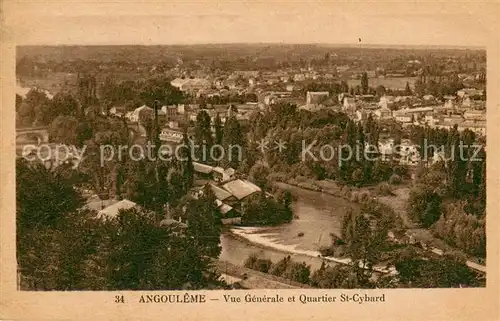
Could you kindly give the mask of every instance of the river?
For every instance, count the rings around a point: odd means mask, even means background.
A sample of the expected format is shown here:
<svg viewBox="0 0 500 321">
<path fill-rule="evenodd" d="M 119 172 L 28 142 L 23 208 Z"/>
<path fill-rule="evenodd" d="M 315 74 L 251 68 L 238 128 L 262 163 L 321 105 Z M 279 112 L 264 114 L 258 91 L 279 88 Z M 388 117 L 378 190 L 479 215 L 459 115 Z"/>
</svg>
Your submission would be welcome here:
<svg viewBox="0 0 500 321">
<path fill-rule="evenodd" d="M 290 254 L 294 261 L 306 262 L 313 270 L 319 268 L 324 259 L 317 257 L 319 248 L 330 245 L 331 240 L 330 233 L 340 234 L 341 220 L 347 208 L 357 206 L 346 199 L 285 184 L 279 183 L 279 187 L 289 190 L 295 198 L 292 205 L 296 218 L 290 223 L 275 227 L 253 228 L 234 231 L 245 236 L 248 240 L 226 233 L 221 237 L 222 249 L 220 259 L 242 266 L 246 258 L 252 253 L 256 253 L 263 257 L 268 258 L 275 262 Z M 299 233 L 304 233 L 300 237 Z"/>
</svg>

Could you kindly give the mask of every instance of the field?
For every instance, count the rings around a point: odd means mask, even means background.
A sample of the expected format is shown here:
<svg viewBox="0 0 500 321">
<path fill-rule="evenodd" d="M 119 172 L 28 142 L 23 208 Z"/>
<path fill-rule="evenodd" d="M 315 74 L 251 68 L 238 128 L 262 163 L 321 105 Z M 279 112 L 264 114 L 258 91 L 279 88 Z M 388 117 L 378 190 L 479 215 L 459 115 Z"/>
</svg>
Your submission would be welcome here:
<svg viewBox="0 0 500 321">
<path fill-rule="evenodd" d="M 55 73 L 49 73 L 44 76 L 38 77 L 19 77 L 19 86 L 26 88 L 36 87 L 41 89 L 48 90 L 51 94 L 55 94 L 61 91 L 67 90 L 72 91 L 76 89 L 77 79 L 77 75 L 73 73 L 53 72 Z"/>
</svg>

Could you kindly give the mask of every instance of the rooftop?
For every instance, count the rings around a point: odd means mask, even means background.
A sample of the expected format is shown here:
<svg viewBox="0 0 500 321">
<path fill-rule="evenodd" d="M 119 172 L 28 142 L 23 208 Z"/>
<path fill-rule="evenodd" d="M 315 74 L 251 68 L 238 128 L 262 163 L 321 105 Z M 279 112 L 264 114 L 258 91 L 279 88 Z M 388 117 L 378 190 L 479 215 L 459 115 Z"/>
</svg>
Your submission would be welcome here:
<svg viewBox="0 0 500 321">
<path fill-rule="evenodd" d="M 232 195 L 232 194 L 224 189 L 213 184 L 210 184 L 210 186 L 217 199 L 218 200 L 223 201 L 226 199 L 230 198 Z"/>
<path fill-rule="evenodd" d="M 197 162 L 193 162 L 193 166 L 195 171 L 201 173 L 206 174 L 210 174 L 213 170 L 214 168 L 211 166 L 203 164 Z"/>
<path fill-rule="evenodd" d="M 137 204 L 133 202 L 126 199 L 125 199 L 116 203 L 105 208 L 98 212 L 99 216 L 103 216 L 104 215 L 108 217 L 112 218 L 117 216 L 120 210 L 126 210 L 134 207 L 138 205 Z"/>
<path fill-rule="evenodd" d="M 246 180 L 238 179 L 231 181 L 223 185 L 223 188 L 233 195 L 239 200 L 240 200 L 248 196 L 257 192 L 260 192 L 261 190 L 258 186 Z"/>
</svg>

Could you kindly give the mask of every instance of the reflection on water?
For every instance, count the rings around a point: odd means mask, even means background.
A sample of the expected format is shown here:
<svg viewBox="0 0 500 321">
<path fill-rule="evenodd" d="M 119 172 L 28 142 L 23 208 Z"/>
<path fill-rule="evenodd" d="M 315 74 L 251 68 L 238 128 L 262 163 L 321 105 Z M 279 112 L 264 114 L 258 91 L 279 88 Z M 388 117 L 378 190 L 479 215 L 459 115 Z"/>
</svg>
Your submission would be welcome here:
<svg viewBox="0 0 500 321">
<path fill-rule="evenodd" d="M 222 235 L 222 253 L 220 258 L 235 264 L 242 265 L 245 259 L 252 253 L 257 253 L 274 261 L 280 260 L 288 254 L 279 250 L 294 249 L 301 253 L 315 254 L 321 246 L 329 246 L 331 241 L 330 233 L 339 234 L 342 218 L 348 207 L 356 206 L 345 199 L 322 193 L 307 190 L 281 183 L 279 187 L 289 190 L 296 198 L 293 204 L 294 214 L 299 217 L 289 223 L 274 227 L 258 229 L 259 243 L 264 243 L 266 247 L 257 246 L 228 235 Z M 314 269 L 319 268 L 323 259 L 294 253 L 293 259 L 297 261 L 304 261 Z M 299 233 L 304 234 L 299 237 Z"/>
</svg>

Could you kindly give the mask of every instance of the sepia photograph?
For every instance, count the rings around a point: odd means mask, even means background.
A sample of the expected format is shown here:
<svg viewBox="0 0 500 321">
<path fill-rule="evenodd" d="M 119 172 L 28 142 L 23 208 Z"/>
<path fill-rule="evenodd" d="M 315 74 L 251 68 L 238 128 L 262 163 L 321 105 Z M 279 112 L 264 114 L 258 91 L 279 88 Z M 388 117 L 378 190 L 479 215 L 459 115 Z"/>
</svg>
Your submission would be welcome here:
<svg viewBox="0 0 500 321">
<path fill-rule="evenodd" d="M 343 4 L 344 11 L 334 12 L 333 3 L 282 4 L 274 3 L 268 12 L 263 3 L 241 5 L 220 3 L 200 13 L 191 12 L 196 3 L 178 4 L 188 9 L 177 15 L 175 4 L 154 14 L 154 3 L 147 4 L 150 14 L 126 12 L 86 14 L 76 2 L 74 12 L 68 7 L 59 15 L 40 13 L 34 21 L 10 22 L 18 28 L 12 45 L 14 76 L 9 108 L 15 134 L 11 133 L 15 155 L 13 212 L 16 292 L 145 291 L 137 303 L 199 303 L 210 299 L 197 291 L 220 290 L 220 303 L 281 303 L 280 292 L 239 292 L 254 290 L 298 290 L 297 305 L 339 303 L 384 304 L 391 289 L 485 289 L 488 281 L 487 220 L 487 160 L 487 117 L 491 112 L 487 85 L 491 58 L 483 25 L 475 25 L 472 15 L 459 22 L 454 15 L 425 14 L 420 10 L 401 16 L 368 12 L 366 2 L 358 16 L 355 4 Z M 117 294 L 114 303 L 125 303 L 128 297 Z M 156 297 L 151 291 L 172 291 Z"/>
</svg>

